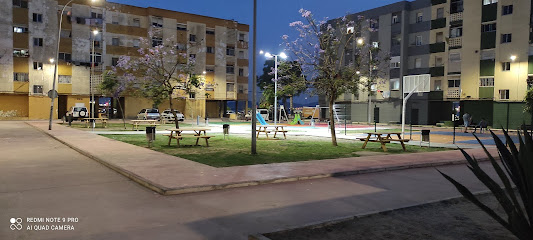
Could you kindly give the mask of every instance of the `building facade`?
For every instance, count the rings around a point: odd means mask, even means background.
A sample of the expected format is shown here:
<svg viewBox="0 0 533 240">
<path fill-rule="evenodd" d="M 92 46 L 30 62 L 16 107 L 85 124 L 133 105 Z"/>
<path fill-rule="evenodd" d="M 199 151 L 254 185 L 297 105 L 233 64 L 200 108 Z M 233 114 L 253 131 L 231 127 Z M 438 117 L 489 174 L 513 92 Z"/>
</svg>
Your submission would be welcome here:
<svg viewBox="0 0 533 240">
<path fill-rule="evenodd" d="M 179 50 L 196 59 L 196 73 L 203 76 L 204 87 L 193 94 L 177 100 L 177 109 L 181 111 L 189 118 L 200 116 L 218 117 L 223 114 L 227 101 L 240 101 L 247 102 L 248 74 L 248 26 L 234 21 L 149 7 L 145 8 L 108 2 L 103 0 L 91 1 L 80 0 L 68 5 L 62 17 L 61 40 L 59 51 L 57 91 L 59 95 L 57 99 L 55 117 L 62 117 L 70 107 L 82 102 L 89 107 L 91 89 L 95 94 L 96 110 L 100 106 L 110 106 L 118 108 L 109 96 L 102 96 L 98 88 L 104 71 L 117 63 L 120 56 L 137 56 L 141 38 L 149 38 L 149 32 L 153 32 L 151 43 L 158 44 L 168 39 L 178 44 Z M 6 34 L 0 35 L 0 118 L 45 119 L 49 116 L 50 102 L 47 93 L 52 88 L 54 64 L 48 60 L 54 58 L 57 42 L 59 14 L 67 0 L 0 0 L 3 6 L 0 18 L 0 27 Z M 132 96 L 125 96 L 118 99 L 124 108 L 126 117 L 132 118 L 143 108 L 152 108 L 152 101 Z M 159 109 L 168 108 L 168 103 L 162 103 Z M 95 59 L 95 67 L 91 69 L 91 60 Z M 92 31 L 98 32 L 95 36 Z"/>
<path fill-rule="evenodd" d="M 379 20 L 379 26 L 372 32 L 363 32 L 362 37 L 378 42 L 381 51 L 390 52 L 390 64 L 389 75 L 377 82 L 372 102 L 371 113 L 379 116 L 376 120 L 382 123 L 399 122 L 401 118 L 403 83 L 403 76 L 430 75 L 430 92 L 413 95 L 408 101 L 406 115 L 407 123 L 418 124 L 432 124 L 452 120 L 451 114 L 463 115 L 466 111 L 473 116 L 473 121 L 478 122 L 483 118 L 489 121 L 490 125 L 514 128 L 524 122 L 529 122 L 530 116 L 523 112 L 525 94 L 533 83 L 533 50 L 531 29 L 532 19 L 532 1 L 494 0 L 418 0 L 410 2 L 404 1 L 358 13 L 352 15 Z M 349 97 L 345 96 L 337 102 L 351 105 L 351 120 L 355 122 L 366 122 L 368 117 L 368 101 L 366 92 Z"/>
</svg>

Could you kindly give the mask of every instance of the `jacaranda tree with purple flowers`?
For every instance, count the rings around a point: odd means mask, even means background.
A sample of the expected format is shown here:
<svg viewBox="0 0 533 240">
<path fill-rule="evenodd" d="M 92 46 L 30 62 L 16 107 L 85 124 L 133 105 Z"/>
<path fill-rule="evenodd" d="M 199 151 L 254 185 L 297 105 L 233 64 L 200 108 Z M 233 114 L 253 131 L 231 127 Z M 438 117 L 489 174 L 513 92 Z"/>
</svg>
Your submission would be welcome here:
<svg viewBox="0 0 533 240">
<path fill-rule="evenodd" d="M 184 99 L 197 90 L 202 86 L 201 76 L 195 72 L 195 62 L 194 58 L 188 58 L 186 52 L 181 51 L 182 47 L 174 42 L 170 39 L 163 41 L 156 41 L 152 40 L 154 33 L 149 33 L 150 38 L 141 38 L 140 42 L 142 47 L 138 50 L 139 57 L 121 56 L 116 66 L 113 71 L 117 73 L 121 72 L 123 77 L 133 81 L 137 94 L 141 96 L 152 100 L 156 106 L 168 99 L 174 119 L 178 119 L 173 107 L 173 98 L 180 98 Z M 175 127 L 179 129 L 179 121 L 175 120 Z"/>
<path fill-rule="evenodd" d="M 106 71 L 102 82 L 99 87 L 103 95 L 108 96 L 112 96 L 114 100 L 118 102 L 119 109 L 121 113 L 124 127 L 125 130 L 126 128 L 125 115 L 124 110 L 121 105 L 119 98 L 128 91 L 126 90 L 131 87 L 132 82 L 133 78 L 119 78 L 115 75 L 113 71 Z"/>
<path fill-rule="evenodd" d="M 318 21 L 314 19 L 312 14 L 309 10 L 300 9 L 301 16 L 304 20 L 290 23 L 290 26 L 294 28 L 298 35 L 296 39 L 292 39 L 287 35 L 282 36 L 286 43 L 286 47 L 295 57 L 308 81 L 310 86 L 316 94 L 326 96 L 329 107 L 329 114 L 332 124 L 330 124 L 332 141 L 333 146 L 337 146 L 334 119 L 334 110 L 333 106 L 337 98 L 344 93 L 356 93 L 360 87 L 360 76 L 357 67 L 361 58 L 356 58 L 355 61 L 346 61 L 346 53 L 351 52 L 358 56 L 357 52 L 360 49 L 351 47 L 356 36 L 364 19 L 349 20 L 346 18 L 328 21 Z"/>
</svg>

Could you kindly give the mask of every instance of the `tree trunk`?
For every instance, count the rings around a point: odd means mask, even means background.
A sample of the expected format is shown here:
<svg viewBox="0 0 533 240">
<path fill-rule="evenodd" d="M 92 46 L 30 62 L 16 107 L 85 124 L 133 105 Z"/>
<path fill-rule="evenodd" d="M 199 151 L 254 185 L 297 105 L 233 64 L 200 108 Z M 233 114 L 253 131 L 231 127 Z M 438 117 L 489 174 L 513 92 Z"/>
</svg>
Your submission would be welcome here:
<svg viewBox="0 0 533 240">
<path fill-rule="evenodd" d="M 293 101 L 293 97 L 294 96 L 290 95 L 290 101 L 289 99 L 290 103 L 290 110 L 291 116 L 294 116 L 293 109 L 294 111 Z"/>
<path fill-rule="evenodd" d="M 172 104 L 172 96 L 170 96 L 169 99 L 169 106 L 172 113 L 174 117 L 174 120 L 176 129 L 179 129 L 179 123 L 176 112 L 175 111 Z"/>
<path fill-rule="evenodd" d="M 118 100 L 114 99 L 118 102 L 119 108 L 122 114 L 122 118 L 124 127 L 125 130 L 126 128 L 125 116 L 124 111 L 122 107 L 120 101 L 120 97 Z"/>
<path fill-rule="evenodd" d="M 329 110 L 330 128 L 332 141 L 332 145 L 335 146 L 337 146 L 336 136 L 335 129 L 335 124 L 334 111 L 333 107 L 335 99 L 333 96 L 331 96 L 329 100 Z M 331 94 L 333 95 L 335 94 Z"/>
</svg>

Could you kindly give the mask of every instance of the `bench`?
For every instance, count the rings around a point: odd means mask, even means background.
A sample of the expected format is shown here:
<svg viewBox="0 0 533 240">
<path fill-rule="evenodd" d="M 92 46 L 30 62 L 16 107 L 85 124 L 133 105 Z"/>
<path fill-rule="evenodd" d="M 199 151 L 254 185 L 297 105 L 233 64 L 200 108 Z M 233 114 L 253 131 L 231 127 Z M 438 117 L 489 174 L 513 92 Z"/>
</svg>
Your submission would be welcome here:
<svg viewBox="0 0 533 240">
<path fill-rule="evenodd" d="M 176 139 L 177 140 L 177 144 L 180 148 L 180 140 L 182 140 L 185 138 L 196 138 L 196 142 L 195 146 L 198 146 L 199 139 L 203 138 L 204 140 L 205 138 L 206 146 L 209 147 L 209 145 L 208 140 L 213 137 L 215 137 L 215 136 L 197 135 L 182 135 L 176 136 L 178 135 L 172 135 L 172 139 Z M 170 134 L 163 134 L 163 136 L 171 137 L 170 136 Z M 169 142 L 170 144 L 170 141 Z"/>
<path fill-rule="evenodd" d="M 153 123 L 136 123 L 134 122 L 132 126 L 132 130 L 139 130 L 139 126 L 141 125 L 152 126 L 158 126 L 161 124 Z"/>
</svg>

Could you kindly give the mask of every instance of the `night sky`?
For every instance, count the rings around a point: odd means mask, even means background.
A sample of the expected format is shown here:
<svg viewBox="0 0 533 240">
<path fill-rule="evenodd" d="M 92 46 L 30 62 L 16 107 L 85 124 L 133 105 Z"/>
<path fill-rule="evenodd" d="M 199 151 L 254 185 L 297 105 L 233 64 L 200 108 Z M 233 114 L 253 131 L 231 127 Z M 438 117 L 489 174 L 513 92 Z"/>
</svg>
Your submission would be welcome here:
<svg viewBox="0 0 533 240">
<path fill-rule="evenodd" d="M 285 34 L 291 35 L 291 29 L 288 23 L 298 20 L 302 20 L 298 11 L 301 8 L 311 11 L 316 19 L 322 20 L 324 17 L 335 18 L 342 16 L 348 13 L 358 12 L 400 1 L 398 0 L 291 0 L 257 0 L 258 4 L 258 13 L 257 20 L 258 24 L 257 35 L 258 39 L 257 44 L 257 49 L 277 53 L 283 51 L 281 36 Z M 250 25 L 250 51 L 252 47 L 253 0 L 197 0 L 193 1 L 173 0 L 110 0 L 114 2 L 144 7 L 154 7 L 220 18 L 227 19 L 233 19 L 241 23 Z M 264 61 L 264 57 L 257 55 L 257 73 L 261 74 Z M 302 96 L 294 102 L 312 102 L 317 101 L 315 97 Z M 252 59 L 251 52 L 249 58 L 251 63 Z M 253 70 L 250 67 L 250 77 Z M 249 91 L 253 89 L 250 86 Z"/>
</svg>

